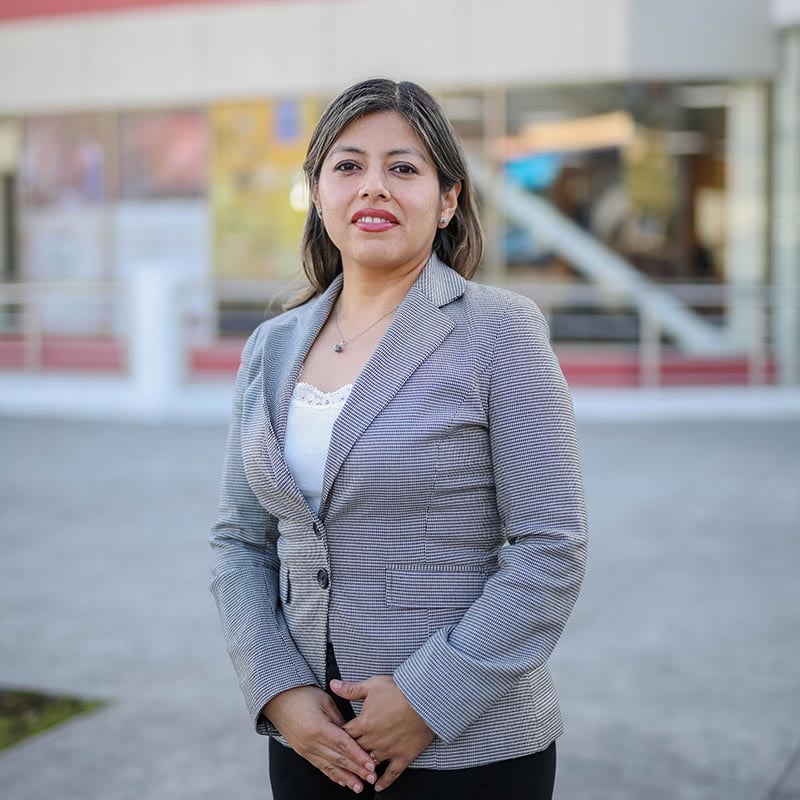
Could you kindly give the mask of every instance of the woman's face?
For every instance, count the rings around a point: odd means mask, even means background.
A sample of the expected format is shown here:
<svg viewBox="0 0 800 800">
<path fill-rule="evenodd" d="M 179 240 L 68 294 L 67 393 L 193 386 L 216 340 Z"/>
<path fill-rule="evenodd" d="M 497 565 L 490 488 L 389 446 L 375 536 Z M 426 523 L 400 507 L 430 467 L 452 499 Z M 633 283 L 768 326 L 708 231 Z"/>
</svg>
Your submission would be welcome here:
<svg viewBox="0 0 800 800">
<path fill-rule="evenodd" d="M 449 222 L 455 212 L 460 183 L 444 194 L 441 190 L 437 171 L 425 146 L 407 121 L 396 112 L 380 112 L 356 120 L 344 129 L 325 158 L 313 195 L 314 202 L 323 215 L 323 222 L 329 236 L 341 253 L 344 268 L 354 265 L 369 268 L 406 271 L 423 264 L 428 258 L 442 215 Z"/>
</svg>

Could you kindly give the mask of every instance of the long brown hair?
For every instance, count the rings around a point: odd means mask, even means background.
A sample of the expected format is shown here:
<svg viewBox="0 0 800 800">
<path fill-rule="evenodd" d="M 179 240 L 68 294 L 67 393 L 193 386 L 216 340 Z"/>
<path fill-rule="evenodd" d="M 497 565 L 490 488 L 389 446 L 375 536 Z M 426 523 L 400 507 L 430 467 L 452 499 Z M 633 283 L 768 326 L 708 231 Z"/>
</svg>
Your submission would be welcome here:
<svg viewBox="0 0 800 800">
<path fill-rule="evenodd" d="M 426 146 L 436 167 L 442 192 L 448 191 L 460 180 L 461 186 L 456 212 L 447 227 L 438 229 L 433 242 L 433 250 L 437 256 L 465 278 L 472 278 L 483 255 L 484 238 L 478 215 L 475 193 L 463 149 L 456 133 L 437 101 L 424 89 L 416 83 L 405 81 L 398 83 L 388 79 L 372 78 L 358 83 L 348 88 L 332 101 L 323 113 L 311 137 L 303 167 L 309 191 L 316 185 L 325 158 L 336 140 L 350 123 L 370 114 L 391 111 L 402 115 Z M 302 266 L 310 284 L 284 304 L 285 309 L 293 308 L 324 292 L 342 269 L 341 254 L 329 237 L 313 205 L 309 204 L 301 244 Z"/>
</svg>

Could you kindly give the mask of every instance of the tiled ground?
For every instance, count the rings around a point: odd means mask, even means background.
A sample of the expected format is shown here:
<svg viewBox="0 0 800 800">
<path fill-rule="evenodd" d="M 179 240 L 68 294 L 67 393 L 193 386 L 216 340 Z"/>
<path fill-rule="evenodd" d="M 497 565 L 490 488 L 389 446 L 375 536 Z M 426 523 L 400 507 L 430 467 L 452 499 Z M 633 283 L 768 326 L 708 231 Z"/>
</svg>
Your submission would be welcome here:
<svg viewBox="0 0 800 800">
<path fill-rule="evenodd" d="M 568 731 L 559 741 L 557 798 L 565 800 L 800 800 L 800 422 L 790 421 L 583 423 L 580 431 L 591 528 L 590 567 L 582 596 L 552 662 Z M 224 797 L 269 798 L 265 740 L 251 732 L 207 585 L 211 558 L 205 535 L 213 519 L 225 429 L 220 426 L 163 426 L 0 418 L 3 460 L 0 466 L 0 684 L 57 690 L 112 700 L 102 711 L 70 722 L 0 753 L 0 795 L 6 800 L 199 800 Z"/>
</svg>

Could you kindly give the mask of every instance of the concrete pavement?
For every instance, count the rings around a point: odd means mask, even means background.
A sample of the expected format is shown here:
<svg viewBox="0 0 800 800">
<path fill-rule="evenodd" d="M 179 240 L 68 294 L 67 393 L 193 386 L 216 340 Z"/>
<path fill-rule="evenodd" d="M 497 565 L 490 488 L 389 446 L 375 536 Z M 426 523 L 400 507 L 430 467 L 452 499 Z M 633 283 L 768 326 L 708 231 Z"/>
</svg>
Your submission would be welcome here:
<svg viewBox="0 0 800 800">
<path fill-rule="evenodd" d="M 568 731 L 559 740 L 557 796 L 560 800 L 800 800 L 800 601 L 800 424 L 792 418 L 756 421 L 582 422 L 580 428 L 590 520 L 590 566 L 582 596 L 552 662 Z M 219 425 L 151 425 L 13 418 L 0 418 L 1 462 L 0 684 L 108 699 L 108 706 L 0 752 L 0 795 L 6 800 L 199 800 L 223 797 L 269 798 L 265 739 L 252 733 L 207 586 L 211 560 L 206 535 L 214 515 L 225 428 Z"/>
</svg>

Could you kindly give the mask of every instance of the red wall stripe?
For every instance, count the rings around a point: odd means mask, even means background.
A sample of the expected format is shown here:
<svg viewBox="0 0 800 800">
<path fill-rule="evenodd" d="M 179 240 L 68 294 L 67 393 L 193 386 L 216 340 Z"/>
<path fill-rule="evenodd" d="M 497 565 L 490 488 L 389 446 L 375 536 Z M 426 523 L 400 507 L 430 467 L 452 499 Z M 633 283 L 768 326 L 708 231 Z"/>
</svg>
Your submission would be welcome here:
<svg viewBox="0 0 800 800">
<path fill-rule="evenodd" d="M 0 0 L 0 22 L 4 21 L 43 17 L 49 17 L 91 13 L 111 12 L 135 9 L 144 9 L 184 5 L 208 5 L 213 4 L 222 5 L 229 4 L 232 0 Z M 294 0 L 235 0 L 239 2 L 291 2 Z"/>
</svg>

